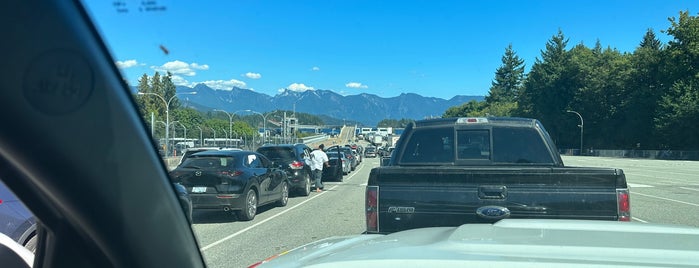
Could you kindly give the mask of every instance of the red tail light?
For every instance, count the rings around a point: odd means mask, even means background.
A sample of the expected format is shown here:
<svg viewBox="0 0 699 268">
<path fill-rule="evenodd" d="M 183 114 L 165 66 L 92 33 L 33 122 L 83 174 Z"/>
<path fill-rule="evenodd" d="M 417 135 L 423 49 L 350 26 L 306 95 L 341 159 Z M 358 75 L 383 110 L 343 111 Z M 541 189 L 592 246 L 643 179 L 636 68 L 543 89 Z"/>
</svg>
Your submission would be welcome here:
<svg viewBox="0 0 699 268">
<path fill-rule="evenodd" d="M 630 201 L 629 190 L 627 189 L 618 189 L 616 190 L 617 194 L 617 199 L 618 205 L 617 203 L 618 213 L 618 221 L 629 221 L 631 220 L 630 211 Z"/>
<path fill-rule="evenodd" d="M 238 176 L 242 174 L 244 172 L 240 171 L 219 171 L 218 173 L 219 175 L 230 176 Z"/>
<path fill-rule="evenodd" d="M 290 162 L 289 167 L 292 169 L 302 169 L 304 167 L 304 163 L 299 161 L 295 161 L 291 163 Z"/>
<path fill-rule="evenodd" d="M 378 232 L 378 186 L 368 186 L 366 192 L 366 196 L 365 200 L 366 204 L 365 208 L 366 218 L 366 224 L 367 232 Z"/>
</svg>

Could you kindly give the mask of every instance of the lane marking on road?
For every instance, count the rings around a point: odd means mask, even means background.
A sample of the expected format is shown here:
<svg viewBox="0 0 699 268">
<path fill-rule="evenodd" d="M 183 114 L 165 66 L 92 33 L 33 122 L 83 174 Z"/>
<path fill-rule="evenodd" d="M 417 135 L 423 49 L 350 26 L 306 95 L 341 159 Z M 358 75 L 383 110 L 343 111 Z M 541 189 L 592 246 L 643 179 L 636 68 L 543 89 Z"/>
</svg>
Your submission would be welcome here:
<svg viewBox="0 0 699 268">
<path fill-rule="evenodd" d="M 326 193 L 326 190 L 305 200 L 300 203 L 295 205 L 272 216 L 257 223 L 247 227 L 239 231 L 219 240 L 201 248 L 200 251 L 205 251 L 213 247 L 233 238 L 248 231 L 269 221 L 310 201 Z M 355 175 L 359 173 L 356 171 L 360 171 L 364 166 L 363 164 L 359 169 L 355 170 L 355 173 L 354 173 L 348 177 L 348 181 Z M 333 186 L 328 190 L 332 190 L 338 187 L 344 183 Z"/>
<path fill-rule="evenodd" d="M 695 191 L 699 191 L 699 189 L 686 187 L 679 187 L 679 188 L 687 190 Z"/>
<path fill-rule="evenodd" d="M 628 183 L 628 186 L 632 188 L 651 188 L 656 186 L 642 184 L 630 183 Z"/>
<path fill-rule="evenodd" d="M 644 223 L 648 223 L 648 221 L 644 220 L 641 219 L 636 217 L 632 217 L 633 220 L 638 221 Z"/>
<path fill-rule="evenodd" d="M 635 192 L 631 194 L 634 195 L 639 195 L 647 197 L 659 199 L 668 201 L 675 202 L 688 205 L 699 207 L 699 204 L 682 201 L 673 199 L 667 198 L 651 195 Z"/>
</svg>

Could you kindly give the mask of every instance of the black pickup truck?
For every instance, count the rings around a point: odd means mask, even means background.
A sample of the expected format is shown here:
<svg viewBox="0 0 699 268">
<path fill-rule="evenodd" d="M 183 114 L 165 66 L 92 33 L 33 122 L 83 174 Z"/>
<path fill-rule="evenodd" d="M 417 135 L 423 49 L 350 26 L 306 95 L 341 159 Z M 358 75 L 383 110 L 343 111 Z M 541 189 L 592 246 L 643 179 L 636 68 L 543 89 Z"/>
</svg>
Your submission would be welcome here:
<svg viewBox="0 0 699 268">
<path fill-rule="evenodd" d="M 504 218 L 561 219 L 584 219 L 622 221 L 630 221 L 629 191 L 623 170 L 611 168 L 568 167 L 564 165 L 554 143 L 540 122 L 534 119 L 499 117 L 481 118 L 456 118 L 423 120 L 412 123 L 405 129 L 387 163 L 371 170 L 366 191 L 366 225 L 368 233 L 388 233 L 415 228 L 445 226 L 456 226 L 467 223 L 491 223 Z"/>
</svg>

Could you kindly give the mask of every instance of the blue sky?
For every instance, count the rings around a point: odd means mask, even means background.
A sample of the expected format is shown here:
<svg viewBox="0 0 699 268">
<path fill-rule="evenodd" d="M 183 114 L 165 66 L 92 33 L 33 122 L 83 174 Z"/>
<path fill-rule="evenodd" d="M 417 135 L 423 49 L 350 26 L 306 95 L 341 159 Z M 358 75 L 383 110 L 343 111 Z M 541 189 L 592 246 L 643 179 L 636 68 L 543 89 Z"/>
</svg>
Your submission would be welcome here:
<svg viewBox="0 0 699 268">
<path fill-rule="evenodd" d="M 677 17 L 680 10 L 688 10 L 693 16 L 699 12 L 699 1 L 584 1 L 580 4 L 569 1 L 363 1 L 279 1 L 237 0 L 224 1 L 204 0 L 85 0 L 86 5 L 129 83 L 134 84 L 145 73 L 150 76 L 156 71 L 172 71 L 179 85 L 203 83 L 220 90 L 228 90 L 236 86 L 271 95 L 279 94 L 279 90 L 331 90 L 344 95 L 367 93 L 388 97 L 409 93 L 448 99 L 456 95 L 486 95 L 505 49 L 510 42 L 529 70 L 549 39 L 560 29 L 569 40 L 569 48 L 581 42 L 591 47 L 599 39 L 604 47 L 610 46 L 624 52 L 633 52 L 648 28 L 653 28 L 664 43 L 670 39 L 660 31 L 669 28 L 668 17 Z M 139 11 L 148 6 L 165 8 L 160 11 Z M 117 12 L 118 7 L 129 12 Z"/>
</svg>

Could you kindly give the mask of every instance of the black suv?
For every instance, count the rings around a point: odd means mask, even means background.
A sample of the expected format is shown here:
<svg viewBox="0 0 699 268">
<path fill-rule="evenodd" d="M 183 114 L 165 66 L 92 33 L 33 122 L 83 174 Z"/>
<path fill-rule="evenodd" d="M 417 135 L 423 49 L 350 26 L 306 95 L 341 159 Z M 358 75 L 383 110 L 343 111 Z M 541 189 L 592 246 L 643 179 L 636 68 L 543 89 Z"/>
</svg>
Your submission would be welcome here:
<svg viewBox="0 0 699 268">
<path fill-rule="evenodd" d="M 277 145 L 266 145 L 257 149 L 257 152 L 265 156 L 270 160 L 273 161 L 275 166 L 281 165 L 286 172 L 292 188 L 298 193 L 304 196 L 308 196 L 310 194 L 312 181 L 311 171 L 310 167 L 306 161 L 309 159 L 312 150 L 305 144 L 281 144 Z"/>
</svg>

